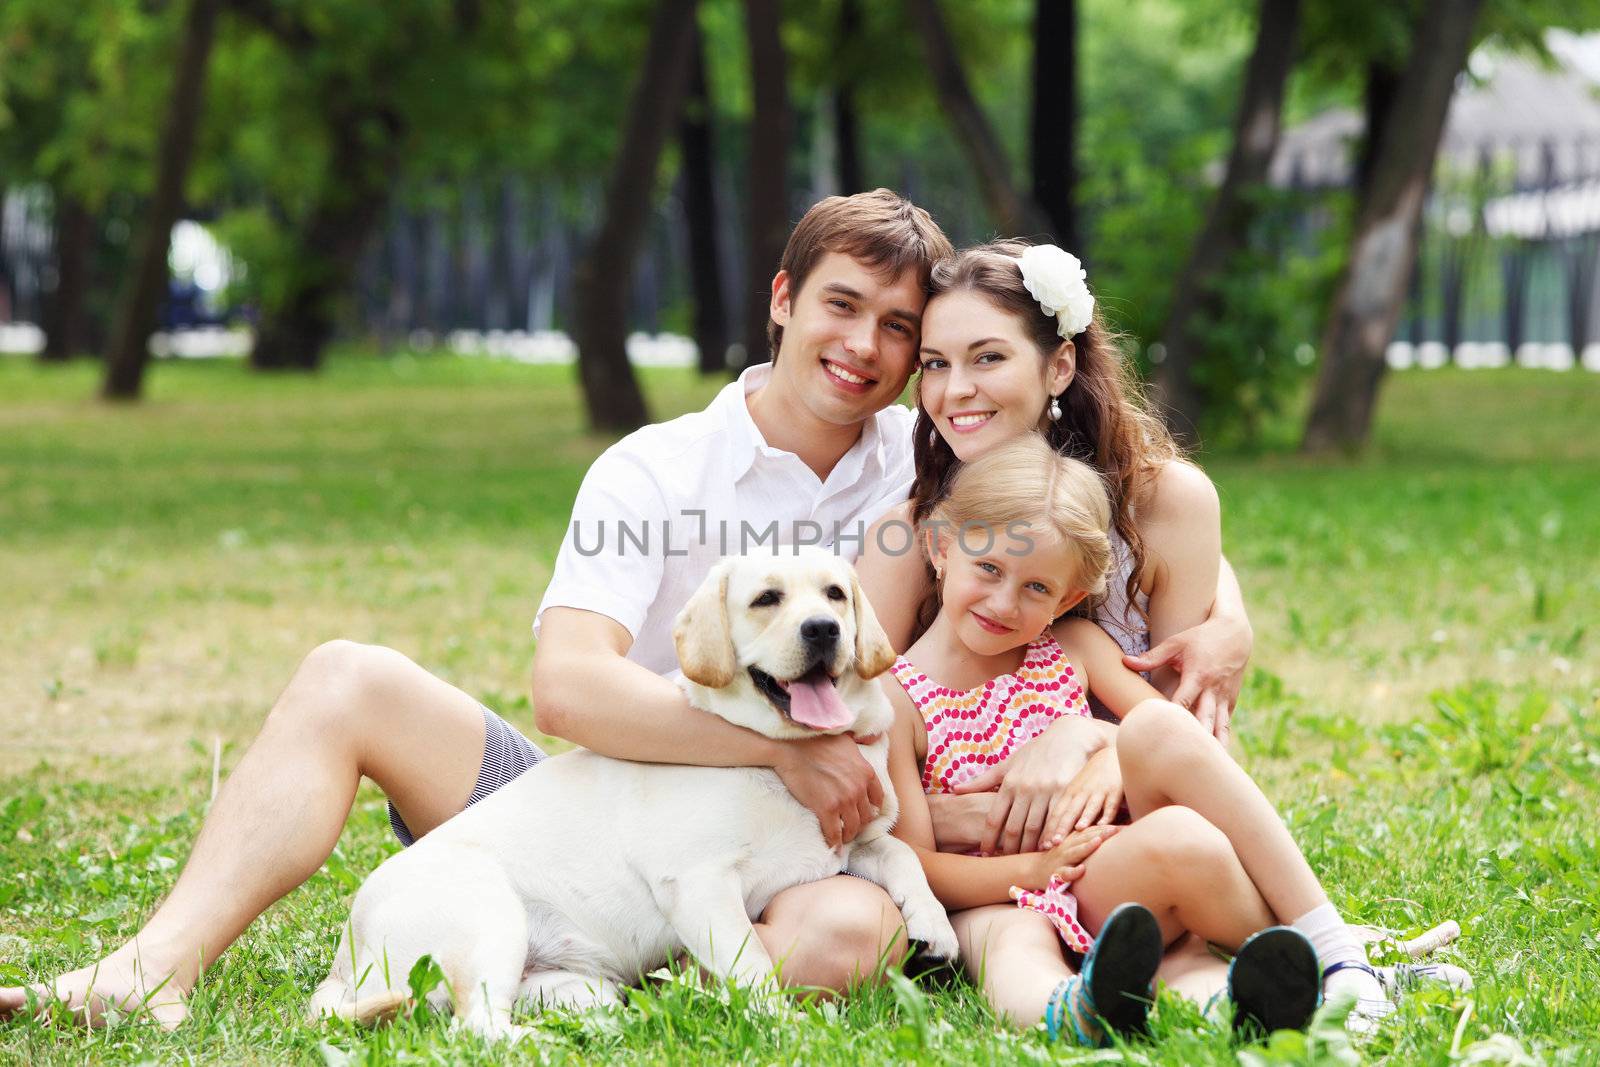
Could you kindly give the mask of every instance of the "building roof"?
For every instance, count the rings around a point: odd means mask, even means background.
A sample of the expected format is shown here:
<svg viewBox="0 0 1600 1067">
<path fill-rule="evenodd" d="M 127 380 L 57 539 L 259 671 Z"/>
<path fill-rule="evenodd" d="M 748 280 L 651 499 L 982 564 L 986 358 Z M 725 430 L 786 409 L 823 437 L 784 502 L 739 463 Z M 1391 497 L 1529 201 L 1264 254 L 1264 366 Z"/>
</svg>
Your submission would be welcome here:
<svg viewBox="0 0 1600 1067">
<path fill-rule="evenodd" d="M 1517 189 L 1600 178 L 1600 33 L 1580 37 L 1554 30 L 1547 39 L 1553 63 L 1484 46 L 1474 53 L 1451 104 L 1440 149 L 1441 163 L 1465 170 L 1479 167 L 1486 156 L 1512 168 Z M 1323 112 L 1285 131 L 1270 172 L 1273 185 L 1316 188 L 1349 184 L 1352 176 L 1354 151 L 1365 123 L 1360 112 L 1352 107 Z"/>
</svg>

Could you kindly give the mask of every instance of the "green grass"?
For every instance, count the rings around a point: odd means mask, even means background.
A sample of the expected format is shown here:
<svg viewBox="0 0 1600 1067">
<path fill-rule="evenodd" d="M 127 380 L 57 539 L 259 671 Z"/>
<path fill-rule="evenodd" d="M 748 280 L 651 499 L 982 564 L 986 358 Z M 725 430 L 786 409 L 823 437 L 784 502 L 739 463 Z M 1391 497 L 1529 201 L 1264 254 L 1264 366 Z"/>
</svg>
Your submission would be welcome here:
<svg viewBox="0 0 1600 1067">
<path fill-rule="evenodd" d="M 145 405 L 109 409 L 92 401 L 93 370 L 0 359 L 0 707 L 0 982 L 80 964 L 126 937 L 171 884 L 206 807 L 215 745 L 230 768 L 301 654 L 336 635 L 392 644 L 528 728 L 529 626 L 584 467 L 605 441 L 584 434 L 569 371 L 420 356 L 384 360 L 339 357 L 315 380 L 251 377 L 235 363 L 158 365 Z M 1399 374 L 1388 384 L 1372 451 L 1359 461 L 1310 461 L 1287 454 L 1202 456 L 1223 494 L 1227 549 L 1245 584 L 1259 640 L 1241 714 L 1241 758 L 1278 802 L 1348 917 L 1412 930 L 1451 917 L 1466 929 L 1458 958 L 1479 978 L 1474 994 L 1414 996 L 1363 1057 L 1444 1065 L 1514 1048 L 1551 1063 L 1600 1063 L 1600 670 L 1600 376 L 1514 371 Z M 140 1026 L 90 1033 L 27 1022 L 0 1026 L 0 1062 L 500 1062 L 509 1057 L 421 1018 L 371 1033 L 301 1021 L 351 891 L 391 848 L 379 796 L 364 790 L 335 857 L 256 925 L 205 979 L 190 1024 L 171 1036 Z M 514 1059 L 561 1061 L 1014 1062 L 1072 1055 L 997 1027 L 968 989 L 897 982 L 783 1028 L 686 989 L 653 990 L 613 1016 L 550 1019 Z M 1159 1064 L 1237 1064 L 1240 1050 L 1177 1001 L 1161 1002 L 1155 1040 L 1115 1057 Z M 717 386 L 666 370 L 644 376 L 659 418 L 700 406 Z M 1287 1036 L 1247 1051 L 1265 1062 L 1315 1062 L 1335 1054 Z"/>
</svg>

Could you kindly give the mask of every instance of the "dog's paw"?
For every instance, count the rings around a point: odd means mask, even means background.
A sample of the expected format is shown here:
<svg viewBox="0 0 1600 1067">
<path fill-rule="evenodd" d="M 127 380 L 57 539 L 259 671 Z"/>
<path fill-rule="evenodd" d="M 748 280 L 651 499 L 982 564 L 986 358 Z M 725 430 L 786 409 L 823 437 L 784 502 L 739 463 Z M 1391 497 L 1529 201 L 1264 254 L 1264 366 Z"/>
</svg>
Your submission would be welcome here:
<svg viewBox="0 0 1600 1067">
<path fill-rule="evenodd" d="M 536 1029 L 530 1026 L 508 1023 L 503 1025 L 498 1034 L 497 1039 L 513 1044 L 536 1039 L 537 1033 Z"/>
<path fill-rule="evenodd" d="M 953 959 L 958 955 L 959 949 L 957 938 L 944 907 L 930 894 L 922 901 L 914 897 L 908 899 L 902 910 L 908 936 L 923 943 L 927 954 L 939 959 Z"/>
</svg>

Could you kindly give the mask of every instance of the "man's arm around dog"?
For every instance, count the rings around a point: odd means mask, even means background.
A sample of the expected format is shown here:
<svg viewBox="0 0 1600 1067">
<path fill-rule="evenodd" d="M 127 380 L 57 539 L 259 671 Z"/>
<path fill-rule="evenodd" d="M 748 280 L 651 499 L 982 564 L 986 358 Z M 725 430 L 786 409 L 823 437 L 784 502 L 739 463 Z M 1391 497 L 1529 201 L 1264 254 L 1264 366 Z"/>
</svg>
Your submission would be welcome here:
<svg viewBox="0 0 1600 1067">
<path fill-rule="evenodd" d="M 854 838 L 860 827 L 870 821 L 883 798 L 878 779 L 849 736 L 827 736 L 795 742 L 776 742 L 689 706 L 676 684 L 625 658 L 632 637 L 624 627 L 607 616 L 575 608 L 551 608 L 544 615 L 533 667 L 532 698 L 538 730 L 608 756 L 642 762 L 681 763 L 708 766 L 768 766 L 777 771 L 796 799 L 816 813 L 830 846 Z"/>
</svg>

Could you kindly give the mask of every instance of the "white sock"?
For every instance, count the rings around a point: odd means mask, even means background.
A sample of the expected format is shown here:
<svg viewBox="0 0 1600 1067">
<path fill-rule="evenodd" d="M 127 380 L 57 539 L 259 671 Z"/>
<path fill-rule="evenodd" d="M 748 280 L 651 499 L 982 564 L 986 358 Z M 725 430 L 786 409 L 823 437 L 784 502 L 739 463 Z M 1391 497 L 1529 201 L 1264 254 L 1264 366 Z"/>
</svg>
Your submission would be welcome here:
<svg viewBox="0 0 1600 1067">
<path fill-rule="evenodd" d="M 1309 939 L 1317 955 L 1320 967 L 1324 971 L 1338 963 L 1368 963 L 1363 947 L 1351 932 L 1331 903 L 1326 903 L 1295 920 L 1292 925 Z M 1357 968 L 1346 968 L 1325 979 L 1324 994 L 1329 997 L 1344 993 L 1354 993 L 1359 1001 L 1377 1001 L 1388 1003 L 1388 998 L 1381 984 L 1370 972 Z"/>
</svg>

